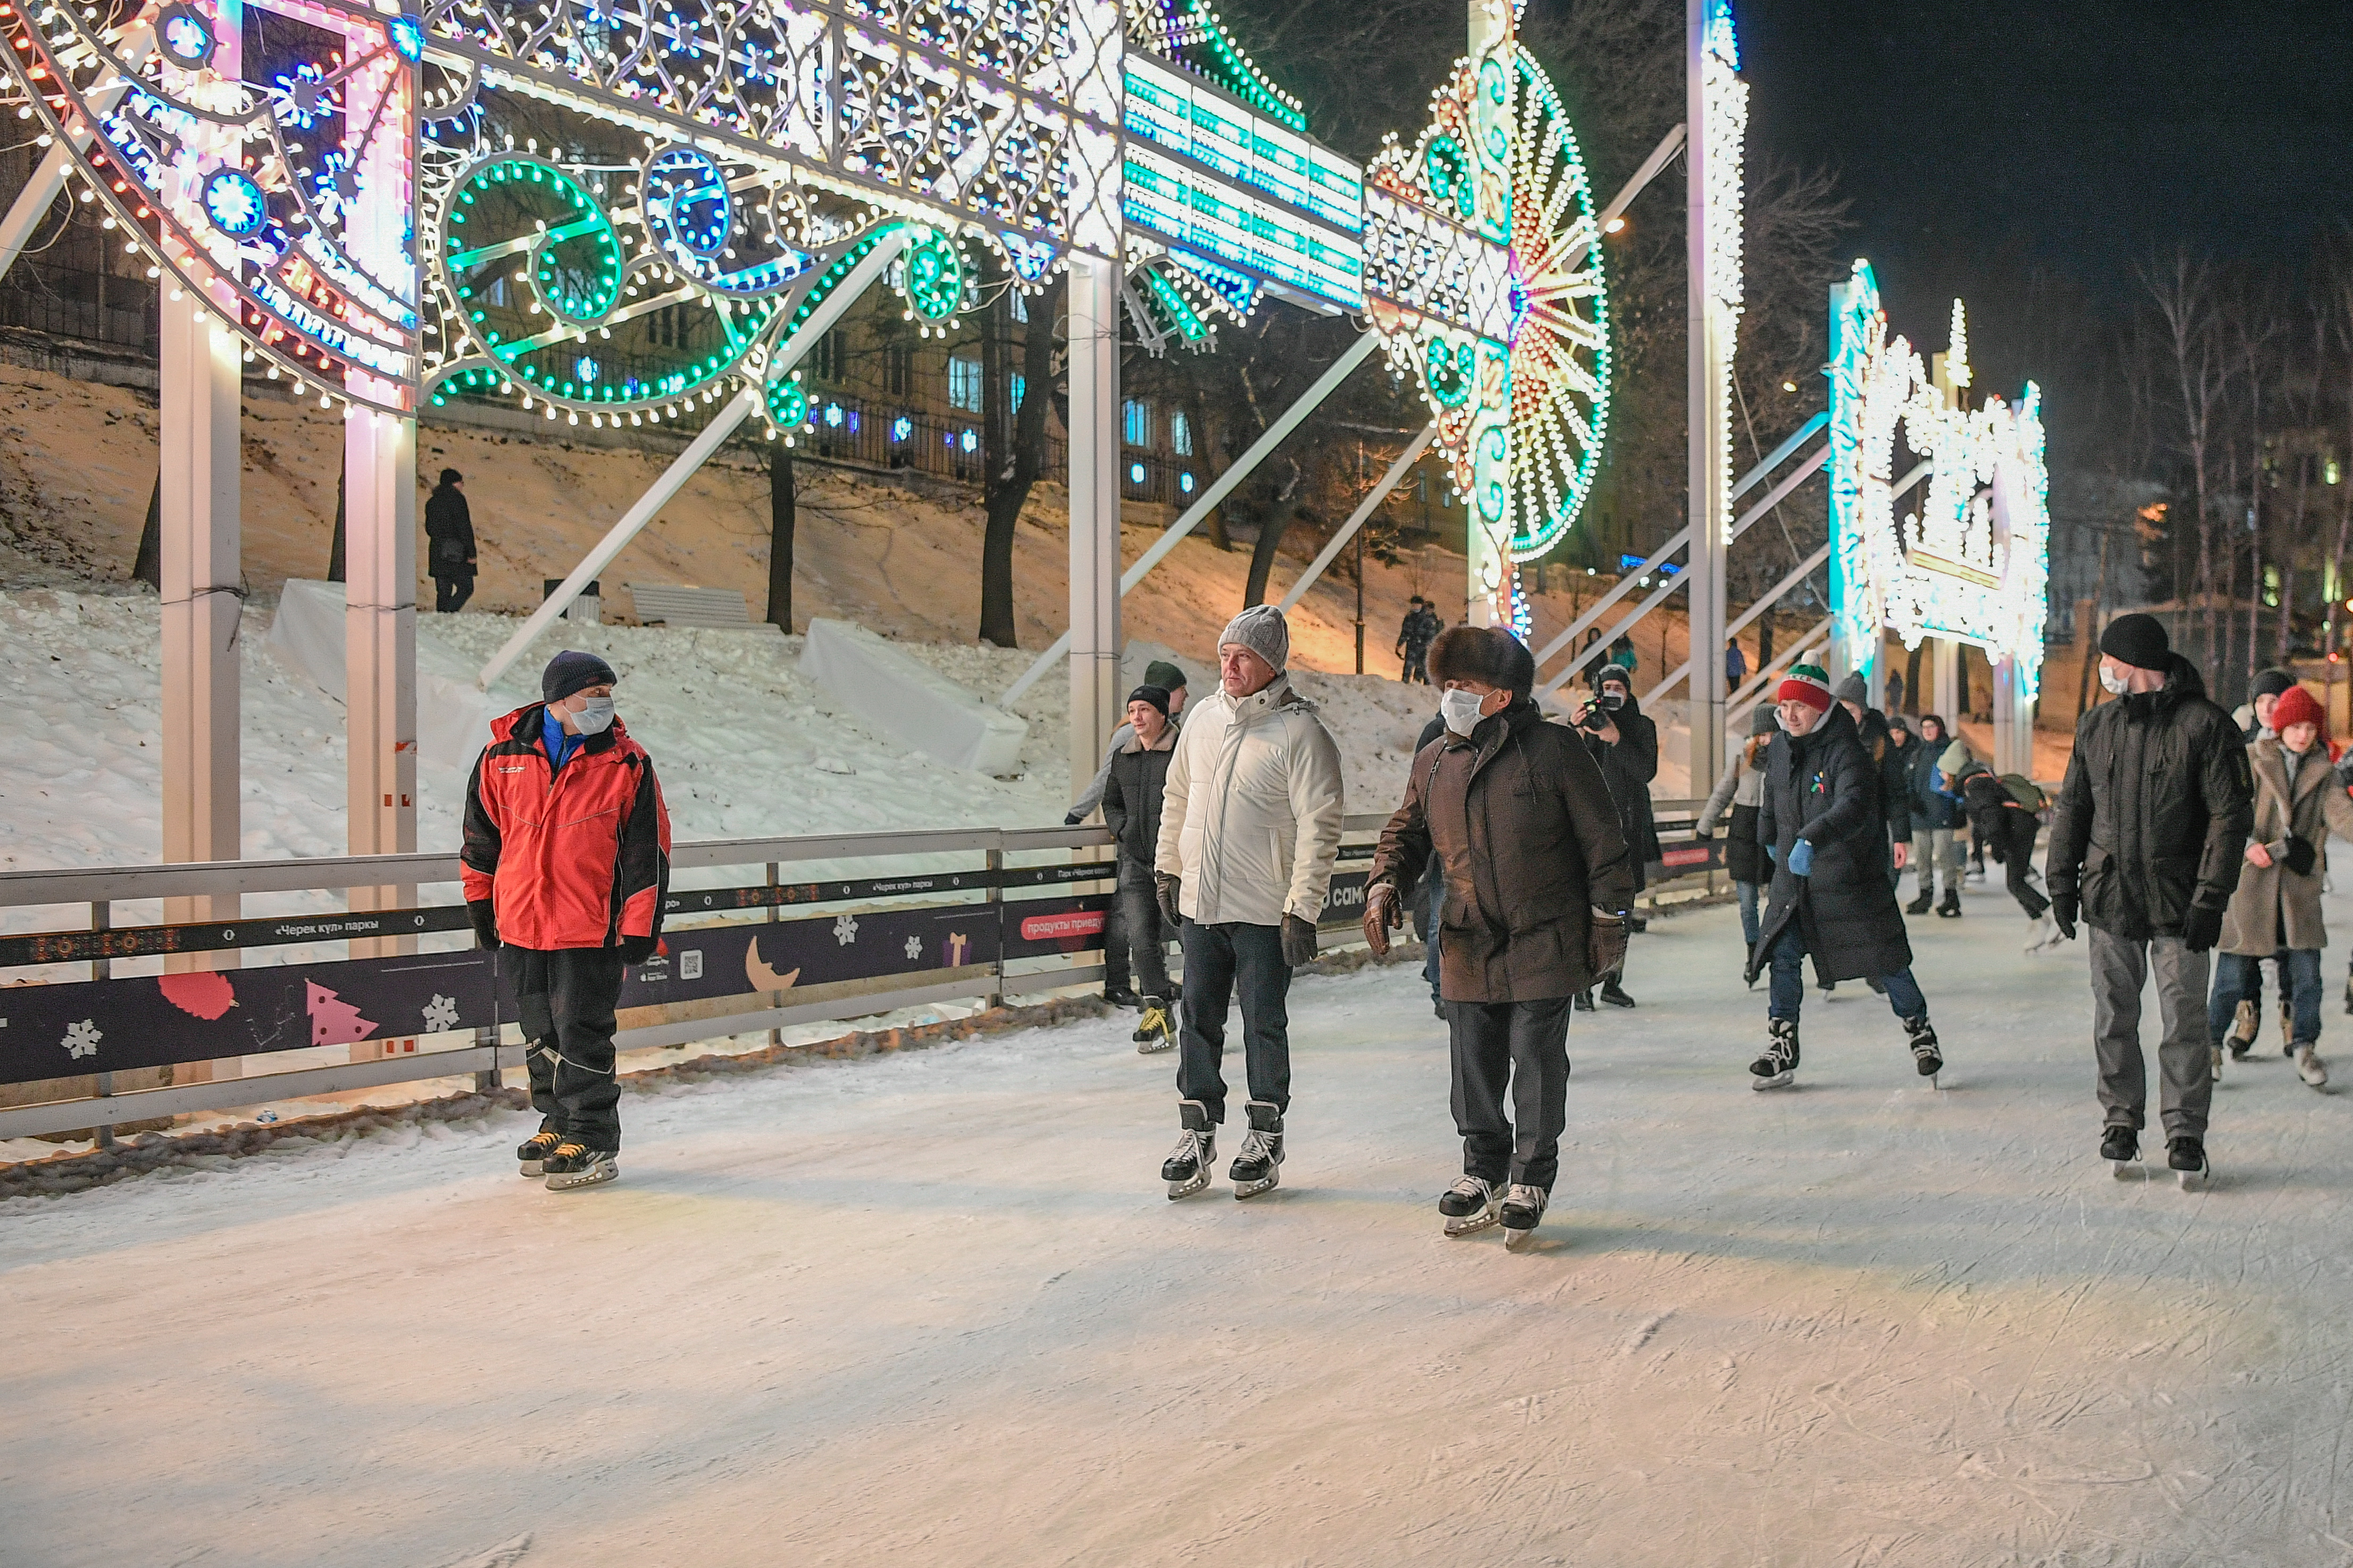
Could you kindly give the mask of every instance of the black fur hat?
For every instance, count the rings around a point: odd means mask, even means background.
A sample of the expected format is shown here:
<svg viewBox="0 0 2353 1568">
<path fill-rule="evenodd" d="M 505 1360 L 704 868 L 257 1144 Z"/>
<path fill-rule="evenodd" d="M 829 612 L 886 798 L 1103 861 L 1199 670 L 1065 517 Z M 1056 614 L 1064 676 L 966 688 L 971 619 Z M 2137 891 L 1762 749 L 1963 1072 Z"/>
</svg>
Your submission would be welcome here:
<svg viewBox="0 0 2353 1568">
<path fill-rule="evenodd" d="M 1472 680 L 1510 691 L 1516 700 L 1529 696 L 1535 673 L 1535 660 L 1529 650 L 1509 633 L 1496 627 L 1480 627 L 1462 623 L 1441 632 L 1429 651 L 1426 667 L 1432 681 L 1442 686 L 1447 680 Z"/>
</svg>

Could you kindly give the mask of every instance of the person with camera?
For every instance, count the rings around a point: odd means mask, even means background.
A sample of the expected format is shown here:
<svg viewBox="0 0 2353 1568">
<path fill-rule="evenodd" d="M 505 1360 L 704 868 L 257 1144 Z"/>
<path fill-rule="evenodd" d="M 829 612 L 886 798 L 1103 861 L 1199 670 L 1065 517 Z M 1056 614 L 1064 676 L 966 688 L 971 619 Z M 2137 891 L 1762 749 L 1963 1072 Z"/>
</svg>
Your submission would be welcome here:
<svg viewBox="0 0 2353 1568">
<path fill-rule="evenodd" d="M 1408 892 L 1430 867 L 1444 888 L 1440 959 L 1451 1062 L 1451 1107 L 1463 1144 L 1463 1175 L 1439 1201 L 1445 1234 L 1461 1237 L 1500 1223 L 1512 1250 L 1523 1248 L 1545 1213 L 1557 1174 L 1569 1065 L 1565 1044 L 1573 999 L 1618 961 L 1634 884 L 1618 812 L 1592 755 L 1574 733 L 1546 722 L 1530 696 L 1535 668 L 1528 650 L 1502 628 L 1461 626 L 1441 634 L 1429 655 L 1431 678 L 1442 686 L 1443 734 L 1416 753 L 1403 803 L 1383 829 L 1368 880 L 1364 931 L 1376 955 L 1387 953 L 1389 932 L 1404 922 Z"/>
<path fill-rule="evenodd" d="M 2171 649 L 2164 624 L 2144 612 L 2117 616 L 2100 635 L 2099 679 L 2114 698 L 2083 716 L 2053 816 L 2045 871 L 2052 918 L 2063 938 L 2073 939 L 2079 916 L 2088 924 L 2095 1053 L 2105 1124 L 2100 1151 L 2120 1176 L 2137 1157 L 2148 1088 L 2139 1031 L 2143 992 L 2153 968 L 2165 1027 L 2158 1052 L 2168 1163 L 2187 1187 L 2202 1180 L 2208 1169 L 2205 1139 L 2214 1079 L 2206 1005 L 2210 952 L 2223 935 L 2226 910 L 2241 879 L 2245 843 L 2253 820 L 2253 784 L 2245 743 L 2231 715 L 2211 700 L 2197 668 Z"/>
<path fill-rule="evenodd" d="M 1864 751 L 1850 711 L 1833 700 L 1827 676 L 1818 666 L 1793 665 L 1777 689 L 1777 716 L 1782 731 L 1768 747 L 1758 833 L 1773 869 L 1767 910 L 1746 973 L 1751 981 L 1769 966 L 1768 1041 L 1750 1068 L 1755 1089 L 1789 1085 L 1801 1058 L 1799 1027 L 1804 988 L 1803 963 L 1810 954 L 1819 980 L 1874 979 L 1903 1025 L 1918 1074 L 1933 1080 L 1944 1063 L 1926 1000 L 1911 973 L 1912 956 L 1893 877 L 1881 766 Z"/>
<path fill-rule="evenodd" d="M 1661 855 L 1648 789 L 1659 768 L 1656 723 L 1642 714 L 1633 694 L 1630 673 L 1619 664 L 1603 664 L 1595 676 L 1592 691 L 1575 721 L 1607 785 L 1620 819 L 1621 835 L 1628 849 L 1635 896 L 1646 886 L 1646 868 Z M 1619 1007 L 1633 1008 L 1637 1002 L 1623 989 L 1621 965 L 1598 977 L 1600 999 Z M 1590 1010 L 1594 1004 L 1591 991 L 1580 992 L 1576 1004 L 1579 1010 Z M 1630 915 L 1630 930 L 1640 931 L 1645 923 Z"/>
</svg>

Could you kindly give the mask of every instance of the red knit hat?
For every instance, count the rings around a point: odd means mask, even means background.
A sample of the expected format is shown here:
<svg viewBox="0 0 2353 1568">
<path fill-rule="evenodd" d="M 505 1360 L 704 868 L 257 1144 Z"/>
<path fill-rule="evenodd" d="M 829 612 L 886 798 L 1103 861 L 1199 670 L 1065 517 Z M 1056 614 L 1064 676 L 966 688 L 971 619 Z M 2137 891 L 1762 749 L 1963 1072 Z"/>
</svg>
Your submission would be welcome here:
<svg viewBox="0 0 2353 1568">
<path fill-rule="evenodd" d="M 2279 696 L 2270 716 L 2270 728 L 2276 733 L 2296 723 L 2311 723 L 2325 726 L 2325 713 L 2319 701 L 2304 687 L 2296 684 Z"/>
</svg>

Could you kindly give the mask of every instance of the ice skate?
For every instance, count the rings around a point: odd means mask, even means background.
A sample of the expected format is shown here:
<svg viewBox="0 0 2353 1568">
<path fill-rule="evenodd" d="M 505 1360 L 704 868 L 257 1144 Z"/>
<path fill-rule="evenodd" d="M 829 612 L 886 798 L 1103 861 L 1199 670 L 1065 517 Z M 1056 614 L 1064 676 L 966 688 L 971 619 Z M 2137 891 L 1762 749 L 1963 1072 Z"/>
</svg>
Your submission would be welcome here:
<svg viewBox="0 0 2353 1568">
<path fill-rule="evenodd" d="M 1275 1187 L 1279 1182 L 1279 1168 L 1284 1157 L 1282 1112 L 1269 1102 L 1250 1101 L 1246 1108 L 1250 1129 L 1229 1171 L 1229 1177 L 1235 1184 L 1235 1195 L 1238 1200 L 1250 1198 Z"/>
<path fill-rule="evenodd" d="M 594 1150 L 574 1140 L 565 1139 L 543 1162 L 546 1189 L 552 1192 L 570 1191 L 611 1182 L 618 1177 L 617 1151 Z"/>
<path fill-rule="evenodd" d="M 2222 1078 L 2226 1053 L 2223 1045 L 2215 1044 L 2211 1047 L 2211 1075 L 2213 1081 L 2219 1084 Z"/>
<path fill-rule="evenodd" d="M 2132 1173 L 2130 1168 L 2138 1163 L 2137 1136 L 2133 1127 L 2119 1125 L 2110 1125 L 2104 1133 L 2100 1147 L 2100 1156 L 2110 1163 L 2113 1174 L 2121 1181 Z"/>
<path fill-rule="evenodd" d="M 1499 1215 L 1504 1230 L 1504 1240 L 1507 1249 L 1514 1252 L 1525 1251 L 1548 1205 L 1548 1193 L 1543 1189 L 1525 1184 L 1512 1184 L 1500 1207 Z"/>
<path fill-rule="evenodd" d="M 2235 1059 L 2245 1060 L 2258 1035 L 2258 1023 L 2256 1005 L 2253 1000 L 2242 999 L 2237 1005 L 2232 1024 L 2226 1035 L 2226 1041 L 2231 1054 Z"/>
<path fill-rule="evenodd" d="M 1929 913 L 1934 901 L 1933 889 L 1924 886 L 1918 895 L 1905 906 L 1905 912 L 1910 915 L 1924 915 Z"/>
<path fill-rule="evenodd" d="M 2313 1044 L 2306 1043 L 2297 1047 L 2295 1058 L 2295 1069 L 2303 1082 L 2316 1089 L 2324 1089 L 2328 1081 L 2327 1072 Z"/>
<path fill-rule="evenodd" d="M 1173 1048 L 1176 1043 L 1174 1027 L 1166 1002 L 1158 996 L 1145 996 L 1139 1026 L 1132 1037 L 1139 1054 L 1154 1054 Z"/>
<path fill-rule="evenodd" d="M 1936 914 L 1941 918 L 1959 918 L 1962 913 L 1958 890 L 1949 886 L 1946 889 L 1942 900 L 1936 908 Z"/>
<path fill-rule="evenodd" d="M 1924 1016 L 1917 1019 L 1904 1021 L 1918 1074 L 1929 1080 L 1928 1085 L 1932 1089 L 1937 1087 L 1937 1077 L 1944 1064 L 1936 1034 L 1929 1019 Z"/>
<path fill-rule="evenodd" d="M 1614 975 L 1603 981 L 1599 993 L 1600 1000 L 1613 1006 L 1630 1009 L 1637 1005 L 1636 1001 L 1622 987 L 1619 979 Z"/>
<path fill-rule="evenodd" d="M 1167 1195 L 1172 1201 L 1198 1193 L 1208 1185 L 1215 1155 L 1215 1131 L 1203 1102 L 1190 1100 L 1180 1101 L 1180 1122 L 1184 1131 L 1176 1146 L 1164 1162 L 1161 1175 L 1168 1184 Z"/>
<path fill-rule="evenodd" d="M 2168 1164 L 2176 1173 L 2182 1191 L 2200 1190 L 2211 1177 L 2211 1167 L 2200 1138 L 2185 1135 L 2169 1137 L 2168 1146 Z"/>
<path fill-rule="evenodd" d="M 543 1163 L 555 1149 L 561 1141 L 560 1134 L 551 1129 L 543 1128 L 517 1147 L 516 1153 L 522 1177 L 535 1180 L 543 1175 Z"/>
<path fill-rule="evenodd" d="M 2031 954 L 2056 944 L 2058 940 L 2056 921 L 2047 911 L 2031 924 L 2022 952 Z"/>
<path fill-rule="evenodd" d="M 1752 1089 L 1761 1090 L 1786 1087 L 1792 1081 L 1799 1058 L 1799 1042 L 1798 1027 L 1795 1020 L 1770 1020 L 1768 1043 L 1765 1050 L 1751 1065 L 1749 1069 L 1754 1076 Z"/>
<path fill-rule="evenodd" d="M 1465 1173 L 1439 1199 L 1439 1209 L 1443 1220 L 1445 1235 L 1451 1237 L 1468 1236 L 1497 1224 L 1503 1197 L 1494 1185 L 1482 1178 Z"/>
</svg>

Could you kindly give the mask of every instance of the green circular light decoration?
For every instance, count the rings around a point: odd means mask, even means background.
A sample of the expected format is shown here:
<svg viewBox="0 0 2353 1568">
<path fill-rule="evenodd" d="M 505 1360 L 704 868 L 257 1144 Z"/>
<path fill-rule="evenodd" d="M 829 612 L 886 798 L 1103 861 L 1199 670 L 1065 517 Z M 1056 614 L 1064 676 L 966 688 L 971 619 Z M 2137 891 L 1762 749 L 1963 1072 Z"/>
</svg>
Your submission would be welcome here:
<svg viewBox="0 0 2353 1568">
<path fill-rule="evenodd" d="M 1476 359 L 1474 347 L 1469 342 L 1451 343 L 1445 337 L 1433 335 L 1427 343 L 1426 382 L 1431 397 L 1442 407 L 1458 408 L 1470 397 L 1474 384 Z"/>
<path fill-rule="evenodd" d="M 797 377 L 788 376 L 768 383 L 765 390 L 765 402 L 768 419 L 779 431 L 797 430 L 807 421 L 807 401 L 806 392 Z"/>
<path fill-rule="evenodd" d="M 909 247 L 902 258 L 903 275 L 902 293 L 917 316 L 927 321 L 942 321 L 955 313 L 962 306 L 965 285 L 965 268 L 960 249 L 951 237 L 933 231 L 923 239 Z"/>
</svg>

